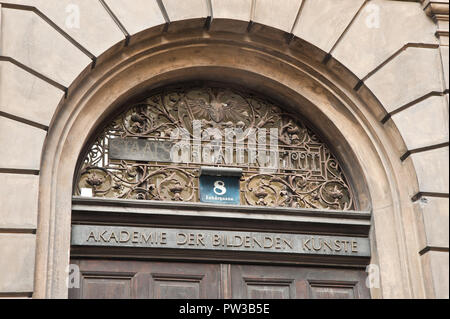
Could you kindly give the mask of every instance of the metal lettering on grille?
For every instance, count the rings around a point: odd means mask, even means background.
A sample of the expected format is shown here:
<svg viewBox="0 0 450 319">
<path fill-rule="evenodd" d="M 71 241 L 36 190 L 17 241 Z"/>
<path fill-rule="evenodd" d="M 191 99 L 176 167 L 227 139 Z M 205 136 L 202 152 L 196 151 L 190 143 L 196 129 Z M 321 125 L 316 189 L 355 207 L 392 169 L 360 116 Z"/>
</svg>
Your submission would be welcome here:
<svg viewBox="0 0 450 319">
<path fill-rule="evenodd" d="M 79 195 L 83 189 L 90 189 L 95 197 L 167 201 L 181 201 L 194 202 L 199 201 L 199 168 L 205 165 L 242 168 L 244 173 L 241 182 L 241 205 L 349 210 L 354 208 L 352 193 L 340 165 L 327 146 L 295 115 L 285 111 L 275 103 L 252 94 L 221 87 L 175 87 L 154 94 L 140 103 L 126 106 L 123 112 L 106 125 L 93 144 L 89 145 L 77 177 L 75 195 Z M 176 154 L 183 154 L 175 161 L 170 150 L 176 144 L 178 148 Z M 265 159 L 272 163 L 269 167 L 262 159 L 261 154 L 266 155 Z M 204 150 L 211 150 L 211 144 L 214 151 L 205 156 Z M 229 132 L 238 132 L 230 140 Z M 231 140 L 235 142 L 231 146 L 226 142 Z M 223 141 L 219 145 L 211 141 Z M 278 132 L 274 143 L 274 132 Z"/>
</svg>

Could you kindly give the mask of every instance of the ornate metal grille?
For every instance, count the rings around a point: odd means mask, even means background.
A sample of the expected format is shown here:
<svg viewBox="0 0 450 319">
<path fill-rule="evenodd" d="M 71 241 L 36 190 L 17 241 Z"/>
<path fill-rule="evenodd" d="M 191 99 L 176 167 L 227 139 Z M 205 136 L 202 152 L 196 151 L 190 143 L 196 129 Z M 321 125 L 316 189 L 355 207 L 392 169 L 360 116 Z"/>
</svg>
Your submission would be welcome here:
<svg viewBox="0 0 450 319">
<path fill-rule="evenodd" d="M 285 112 L 275 104 L 252 94 L 221 87 L 174 87 L 155 94 L 141 102 L 127 107 L 123 112 L 107 125 L 89 148 L 78 173 L 74 193 L 78 196 L 82 189 L 90 189 L 94 197 L 146 200 L 195 202 L 199 200 L 199 168 L 206 164 L 198 161 L 198 153 L 190 146 L 196 142 L 194 121 L 201 124 L 201 146 L 205 147 L 212 139 L 225 141 L 227 129 L 236 128 L 244 133 L 236 138 L 232 157 L 225 158 L 226 143 L 218 146 L 218 156 L 210 158 L 207 165 L 243 168 L 241 183 L 241 203 L 245 205 L 348 210 L 353 208 L 352 193 L 338 162 L 323 142 L 294 115 Z M 190 149 L 188 162 L 180 163 L 161 161 L 158 157 L 151 161 L 115 159 L 110 157 L 113 139 L 143 140 L 155 143 L 171 141 L 175 143 L 182 139 L 182 131 Z M 278 144 L 275 151 L 276 166 L 269 169 L 259 160 L 251 160 L 253 150 L 274 156 L 273 148 L 267 150 L 267 145 L 274 146 L 271 142 L 266 143 L 266 137 L 254 139 L 253 132 L 262 129 L 278 129 Z"/>
</svg>

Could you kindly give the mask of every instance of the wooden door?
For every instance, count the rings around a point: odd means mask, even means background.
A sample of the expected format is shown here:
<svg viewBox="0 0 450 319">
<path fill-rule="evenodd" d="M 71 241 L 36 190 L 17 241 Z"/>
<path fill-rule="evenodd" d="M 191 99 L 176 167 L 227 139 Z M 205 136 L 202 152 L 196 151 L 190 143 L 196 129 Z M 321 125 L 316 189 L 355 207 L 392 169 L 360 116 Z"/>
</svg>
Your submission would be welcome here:
<svg viewBox="0 0 450 319">
<path fill-rule="evenodd" d="M 231 265 L 231 277 L 232 297 L 238 299 L 348 299 L 369 298 L 369 292 L 365 285 L 366 272 L 359 270 L 335 269 L 308 267 L 284 267 L 241 265 Z"/>
<path fill-rule="evenodd" d="M 219 298 L 250 299 L 323 299 L 327 298 L 340 299 L 346 299 L 369 298 L 369 292 L 365 285 L 365 272 L 361 270 L 302 267 L 292 267 L 249 265 L 229 265 L 194 263 L 139 261 L 99 260 L 76 260 L 71 263 L 78 265 L 80 270 L 80 289 L 69 289 L 69 298 L 98 299 L 199 299 L 215 299 Z"/>
<path fill-rule="evenodd" d="M 80 270 L 80 288 L 69 289 L 69 298 L 84 299 L 200 299 L 218 299 L 220 290 L 219 273 L 220 265 L 208 264 L 180 263 L 129 261 L 97 260 L 78 260 L 71 263 L 78 265 Z"/>
</svg>

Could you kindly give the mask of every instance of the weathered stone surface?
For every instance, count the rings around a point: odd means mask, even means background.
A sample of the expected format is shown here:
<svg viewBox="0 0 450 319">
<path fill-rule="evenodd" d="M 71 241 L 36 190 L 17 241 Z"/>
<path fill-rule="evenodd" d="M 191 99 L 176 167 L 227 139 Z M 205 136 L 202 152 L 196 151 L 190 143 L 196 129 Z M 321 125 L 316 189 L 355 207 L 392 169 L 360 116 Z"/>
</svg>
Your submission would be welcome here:
<svg viewBox="0 0 450 319">
<path fill-rule="evenodd" d="M 249 21 L 251 17 L 252 0 L 212 0 L 213 16 L 214 18 L 223 19 L 232 19 L 245 21 Z"/>
<path fill-rule="evenodd" d="M 400 49 L 407 43 L 438 43 L 435 36 L 436 28 L 435 23 L 428 17 L 424 13 L 420 3 L 401 1 L 374 0 L 369 2 L 361 12 L 334 51 L 333 56 L 346 66 L 360 78 L 364 77 Z"/>
<path fill-rule="evenodd" d="M 280 0 L 260 0 L 256 1 L 256 5 L 254 9 L 254 15 L 253 19 L 254 21 L 271 27 L 280 29 L 286 32 L 291 32 L 302 2 L 302 0 L 284 0 L 281 5 Z"/>
<path fill-rule="evenodd" d="M 175 21 L 187 19 L 201 18 L 205 18 L 209 15 L 207 6 L 206 1 L 200 0 L 181 1 L 177 0 L 163 0 L 164 5 L 169 16 L 170 21 Z"/>
<path fill-rule="evenodd" d="M 303 8 L 297 25 L 293 33 L 297 36 L 317 46 L 326 52 L 330 51 L 365 0 L 315 0 L 313 1 L 306 1 Z"/>
<path fill-rule="evenodd" d="M 0 289 L 0 293 L 15 293 L 32 292 L 33 290 L 35 255 L 35 235 L 27 234 L 0 234 Z"/>
<path fill-rule="evenodd" d="M 449 89 L 449 81 L 450 83 L 449 76 L 449 47 L 447 46 L 441 46 L 440 48 L 443 65 L 444 77 L 445 85 L 445 89 Z"/>
<path fill-rule="evenodd" d="M 65 86 L 69 86 L 85 67 L 91 63 L 91 59 L 71 43 L 37 15 L 32 12 L 13 9 L 2 8 L 2 26 L 1 55 L 12 57 L 21 63 L 39 72 L 57 82 Z"/>
<path fill-rule="evenodd" d="M 447 147 L 437 149 L 418 153 L 416 153 L 411 155 L 417 174 L 419 185 L 419 190 L 422 192 L 449 193 L 449 148 Z"/>
<path fill-rule="evenodd" d="M 238 232 L 228 231 L 161 228 L 127 227 L 122 227 L 91 225 L 73 225 L 71 241 L 72 245 L 77 246 L 96 246 L 119 247 L 148 247 L 172 249 L 192 249 L 225 250 L 245 251 L 271 253 L 302 254 L 308 255 L 314 254 L 370 257 L 370 246 L 368 238 L 361 238 L 338 236 L 319 236 L 299 234 L 265 233 L 257 232 Z M 228 238 L 233 238 L 237 237 L 249 241 L 260 241 L 266 238 L 273 238 L 273 245 L 269 247 L 262 247 L 246 245 L 238 239 L 233 241 L 234 245 L 230 245 L 220 246 L 214 245 L 214 238 L 221 238 L 221 236 Z M 156 241 L 150 242 L 143 240 L 134 241 L 132 237 L 122 237 L 120 242 L 102 239 L 103 234 L 108 234 L 112 237 L 122 233 L 129 234 L 140 234 L 139 237 L 153 235 Z M 182 244 L 180 237 L 185 238 L 190 233 L 199 234 L 204 240 L 204 245 L 193 247 L 186 242 Z M 313 248 L 304 242 L 312 243 L 316 242 L 316 247 L 320 240 L 327 241 L 329 247 L 320 245 L 318 250 Z M 344 242 L 350 242 L 351 247 L 347 250 L 333 244 L 337 241 Z M 276 245 L 276 237 L 280 240 Z"/>
<path fill-rule="evenodd" d="M 449 256 L 448 252 L 434 251 L 429 251 L 421 257 L 424 266 L 424 270 L 428 273 L 431 278 L 428 279 L 432 282 L 427 283 L 431 286 L 430 289 L 430 297 L 434 298 L 445 299 L 449 299 Z"/>
<path fill-rule="evenodd" d="M 365 82 L 367 86 L 377 97 L 383 105 L 387 112 L 391 112 L 433 91 L 440 92 L 443 90 L 441 63 L 438 49 L 420 48 L 408 48 L 380 69 Z"/>
<path fill-rule="evenodd" d="M 0 174 L 0 200 L 1 204 L 0 217 L 0 228 L 11 229 L 35 229 L 37 221 L 38 198 L 39 186 L 39 177 L 31 175 L 5 174 Z"/>
<path fill-rule="evenodd" d="M 123 34 L 103 7 L 99 1 L 83 0 L 60 0 L 56 1 L 42 0 L 6 0 L 5 3 L 17 3 L 36 7 L 54 23 L 68 34 L 93 54 L 98 56 L 116 43 L 124 39 Z"/>
<path fill-rule="evenodd" d="M 393 115 L 392 118 L 400 132 L 409 151 L 415 149 L 447 142 L 449 141 L 449 112 L 445 96 L 432 96 L 400 112 Z"/>
<path fill-rule="evenodd" d="M 422 248 L 430 247 L 449 248 L 449 198 L 444 198 L 424 197 L 414 204 L 419 207 L 417 208 L 423 222 L 424 228 L 424 232 L 420 232 L 420 237 Z"/>
<path fill-rule="evenodd" d="M 132 4 L 129 0 L 107 0 L 106 2 L 110 8 L 131 35 L 135 34 L 146 29 L 165 23 L 163 15 L 156 1 L 140 0 L 133 0 Z"/>
<path fill-rule="evenodd" d="M 368 32 L 361 32 L 363 29 L 355 27 L 358 23 L 364 24 L 370 12 L 363 12 L 359 22 L 355 23 L 338 47 L 334 53 L 343 52 L 340 57 L 344 56 L 346 60 L 339 60 L 359 75 L 365 75 L 377 66 L 384 61 L 407 42 L 432 43 L 435 39 L 434 32 L 436 27 L 432 20 L 424 15 L 418 3 L 399 1 L 377 1 L 375 0 L 368 3 L 373 4 L 379 4 L 383 6 L 382 10 L 380 27 Z M 81 70 L 91 61 L 83 55 L 75 53 L 76 51 L 70 43 L 59 34 L 54 32 L 51 27 L 35 26 L 29 20 L 38 20 L 33 23 L 46 25 L 42 20 L 33 13 L 3 8 L 1 19 L 10 21 L 2 21 L 2 26 L 4 29 L 2 33 L 3 45 L 1 54 L 7 55 L 14 53 L 13 58 L 17 58 L 20 62 L 27 62 L 29 66 L 34 68 L 48 76 L 57 80 L 60 78 L 63 84 L 70 83 L 75 75 L 78 75 Z M 413 256 L 407 253 L 400 260 L 399 251 L 404 252 L 402 249 L 397 247 L 401 244 L 395 241 L 395 235 L 397 231 L 401 232 L 403 226 L 409 240 L 409 235 L 412 231 L 413 225 L 406 223 L 400 225 L 393 222 L 394 219 L 386 219 L 392 216 L 393 211 L 390 207 L 381 212 L 379 211 L 375 213 L 376 237 L 374 244 L 380 263 L 383 276 L 383 287 L 382 296 L 407 296 L 411 289 L 404 287 L 408 286 L 403 284 L 402 278 L 407 276 L 401 271 L 396 270 L 403 269 L 411 271 L 411 277 L 413 282 L 422 282 L 420 277 L 414 276 L 420 272 L 415 272 L 413 267 L 405 266 L 399 267 L 398 262 L 408 259 L 413 263 L 420 262 L 416 251 Z M 0 147 L 6 147 L 13 155 L 1 153 L 0 160 L 2 164 L 7 163 L 10 168 L 11 159 L 15 159 L 19 155 L 20 164 L 27 167 L 32 166 L 33 169 L 37 169 L 38 164 L 29 165 L 29 162 L 39 162 L 43 137 L 39 134 L 44 134 L 46 133 L 15 122 L 14 125 L 5 124 L 8 120 L 0 119 Z M 34 264 L 34 258 L 28 258 L 22 257 L 26 254 L 21 245 L 15 245 L 3 240 L 0 245 L 0 274 L 7 273 L 6 278 L 0 275 L 0 286 L 2 287 L 3 283 L 19 283 L 25 277 L 20 273 L 24 271 L 20 268 L 25 264 L 29 266 Z M 443 162 L 447 168 L 448 163 L 448 147 L 445 154 L 441 155 L 431 156 L 427 159 L 422 159 L 428 152 L 412 155 L 417 168 L 421 166 L 416 163 L 421 162 L 425 163 L 422 170 L 418 170 L 420 184 L 422 191 L 430 191 L 431 188 L 423 187 L 431 184 L 441 185 L 439 184 L 447 185 L 447 193 L 448 191 L 448 179 L 442 183 L 439 179 L 443 176 L 448 175 L 448 169 L 442 169 Z M 265 24 L 277 27 L 279 25 L 284 26 L 284 30 L 289 32 L 295 20 L 299 5 L 293 10 L 285 8 L 289 6 L 290 1 L 285 1 L 289 5 L 281 7 L 280 2 L 271 1 L 273 10 L 267 9 L 267 17 L 261 19 L 266 21 Z M 68 242 L 66 237 L 66 233 L 50 242 L 57 247 L 51 251 L 44 250 L 43 255 L 48 252 L 55 255 L 55 267 L 60 273 L 64 273 L 64 267 L 58 267 L 65 264 L 60 260 L 67 261 L 68 257 L 69 246 L 64 244 Z M 130 26 L 129 32 L 133 34 L 133 27 L 137 32 L 149 25 L 153 24 L 153 18 L 149 17 L 148 21 L 145 21 L 145 9 L 141 10 L 137 7 L 136 11 L 140 11 L 144 12 L 140 17 L 139 23 L 133 21 L 135 13 L 128 15 L 124 14 L 125 18 L 121 18 L 126 26 Z M 448 275 L 448 259 L 448 255 L 445 255 L 446 260 L 442 262 L 434 260 L 431 264 L 441 266 L 446 263 L 446 271 L 443 276 L 436 271 L 432 272 L 437 281 L 436 282 L 437 291 L 442 291 L 448 295 Z M 177 7 L 189 6 L 193 8 L 188 8 L 189 14 L 186 14 L 188 18 L 195 17 L 203 17 L 207 15 L 203 10 L 198 10 L 198 6 L 206 6 L 206 1 L 199 2 L 193 1 L 188 4 L 178 2 Z M 70 197 L 66 208 L 66 203 L 62 199 L 63 204 L 58 204 L 58 214 L 68 214 L 62 218 L 63 222 L 59 218 L 57 223 L 50 221 L 51 225 L 70 225 Z M 409 94 L 415 93 L 416 90 L 407 88 L 411 85 L 408 78 L 408 73 L 404 78 L 400 79 L 399 84 L 389 89 L 400 94 L 406 94 L 402 98 Z M 64 276 L 55 276 L 49 273 L 39 272 L 43 283 L 50 277 L 55 287 L 61 287 L 64 280 Z M 431 69 L 426 69 L 426 73 L 421 75 L 421 77 L 415 77 L 412 86 L 420 90 L 428 84 L 428 73 Z M 21 255 L 16 259 L 12 259 L 12 266 L 5 271 L 4 261 L 8 259 L 8 266 L 10 261 L 11 249 L 14 249 L 14 255 Z M 68 289 L 52 289 L 51 296 L 64 296 Z M 381 174 L 373 174 L 369 177 L 371 185 L 376 185 L 377 179 L 380 180 Z M 317 43 L 325 42 L 326 35 L 322 35 L 322 37 L 316 38 Z M 387 153 L 391 154 L 397 151 L 389 147 L 389 143 L 387 143 Z M 64 11 L 57 13 L 62 15 L 60 22 L 67 18 Z M 357 105 L 362 108 L 354 111 L 365 113 L 364 105 Z M 217 61 L 215 55 L 209 59 L 212 65 Z M 32 288 L 21 288 L 19 287 L 17 291 L 30 291 Z M 378 132 L 382 137 L 381 141 L 386 141 L 384 132 Z M 261 16 L 261 10 L 255 9 L 256 16 Z M 256 1 L 260 7 L 266 1 L 258 0 Z M 77 139 L 77 133 L 70 137 L 72 141 Z M 433 77 L 433 79 L 443 79 L 441 72 L 438 77 Z M 97 44 L 99 47 L 106 46 L 106 42 Z M 417 246 L 415 241 L 409 241 L 413 247 Z M 8 254 L 4 254 L 6 244 L 7 242 Z M 11 269 L 18 272 L 10 276 Z M 70 186 L 64 190 L 67 190 L 66 195 L 70 193 Z M 280 81 L 281 77 L 276 77 L 273 81 Z M 355 142 L 354 147 L 359 150 L 359 145 Z M 286 10 L 287 14 L 281 14 L 278 12 Z M 76 41 L 82 41 L 83 35 L 82 35 Z M 70 176 L 74 171 L 64 173 Z M 389 197 L 389 190 L 386 190 L 386 197 Z M 264 63 L 261 63 L 260 68 L 265 68 Z M 337 86 L 343 83 L 336 80 Z M 249 65 L 252 61 L 252 58 L 248 58 Z M 421 296 L 421 292 L 417 291 L 417 296 Z M 115 0 L 108 0 L 110 5 Z M 441 192 L 442 187 L 435 187 Z M 16 291 L 15 287 L 8 290 L 12 291 Z M 300 1 L 292 1 L 292 3 L 300 3 Z M 414 97 L 408 99 L 404 98 L 410 102 Z M 178 15 L 177 11 L 171 15 Z M 393 171 L 397 178 L 397 171 Z M 427 253 L 426 258 L 432 256 Z M 25 3 L 25 0 L 16 2 Z M 195 2 L 199 5 L 190 5 Z M 180 65 L 180 68 L 189 64 Z M 76 35 L 70 31 L 71 36 Z M 446 285 L 443 289 L 439 286 Z M 27 132 L 25 135 L 19 132 Z M 430 169 L 429 166 L 437 166 Z M 83 59 L 83 63 L 78 62 Z M 418 71 L 422 67 L 417 67 Z M 293 79 L 291 83 L 296 83 Z M 401 91 L 396 91 L 399 87 Z M 29 99 L 33 99 L 32 94 Z M 375 140 L 379 137 L 375 135 Z M 18 148 L 23 146 L 23 150 Z M 376 202 L 380 202 L 379 197 Z M 23 237 L 29 235 L 19 235 Z M 409 264 L 406 260 L 404 264 Z M 179 13 L 180 16 L 185 13 Z M 373 153 L 367 153 L 368 156 Z M 316 1 L 311 0 L 310 3 Z M 143 77 L 135 80 L 143 79 Z M 448 99 L 448 95 L 444 98 Z M 16 136 L 20 136 L 17 140 Z M 375 190 L 377 186 L 373 186 Z M 32 282 L 31 278 L 28 282 Z M 12 11 L 16 12 L 11 14 Z M 93 30 L 94 33 L 98 32 Z"/>
<path fill-rule="evenodd" d="M 0 168 L 31 169 L 39 170 L 40 165 L 40 161 L 43 143 L 46 135 L 46 131 L 2 117 L 0 117 L 0 148 L 2 151 L 0 158 Z"/>
<path fill-rule="evenodd" d="M 0 61 L 0 111 L 4 112 L 48 126 L 49 125 L 55 110 L 59 102 L 63 96 L 64 92 L 9 62 L 4 61 Z"/>
</svg>

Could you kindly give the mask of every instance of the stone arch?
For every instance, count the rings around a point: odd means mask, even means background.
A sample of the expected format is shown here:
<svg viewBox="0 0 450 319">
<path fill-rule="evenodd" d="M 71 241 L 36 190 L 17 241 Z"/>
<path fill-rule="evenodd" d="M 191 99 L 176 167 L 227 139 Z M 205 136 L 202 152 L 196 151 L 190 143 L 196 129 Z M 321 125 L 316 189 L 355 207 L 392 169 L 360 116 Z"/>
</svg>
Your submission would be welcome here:
<svg viewBox="0 0 450 319">
<path fill-rule="evenodd" d="M 106 2 L 106 12 L 119 27 L 126 39 L 101 54 L 109 46 L 102 41 L 65 31 L 61 19 L 52 9 L 37 1 L 11 1 L 2 7 L 4 25 L 2 33 L 8 42 L 2 46 L 2 60 L 11 73 L 22 73 L 22 79 L 36 77 L 40 89 L 45 90 L 48 109 L 47 114 L 37 114 L 30 117 L 19 109 L 3 109 L 1 114 L 6 118 L 3 128 L 10 128 L 20 136 L 33 136 L 36 147 L 27 151 L 31 157 L 17 162 L 10 160 L 20 149 L 14 148 L 12 154 L 4 159 L 2 173 L 15 176 L 23 174 L 37 182 L 33 176 L 39 173 L 39 224 L 37 228 L 37 259 L 35 281 L 35 297 L 64 297 L 65 267 L 68 260 L 67 243 L 70 199 L 58 196 L 60 182 L 69 180 L 73 171 L 61 170 L 60 164 L 70 153 L 68 146 L 78 149 L 91 130 L 124 96 L 136 93 L 152 83 L 147 74 L 130 82 L 119 70 L 125 68 L 136 73 L 137 62 L 130 67 L 130 60 L 143 61 L 146 55 L 159 53 L 167 68 L 151 78 L 161 83 L 215 69 L 235 80 L 230 70 L 246 73 L 243 79 L 251 79 L 255 85 L 266 88 L 262 82 L 282 83 L 283 89 L 272 87 L 272 91 L 284 94 L 286 99 L 298 98 L 316 101 L 307 105 L 322 106 L 323 119 L 336 127 L 336 132 L 345 132 L 340 149 L 350 151 L 362 162 L 363 155 L 372 154 L 373 167 L 363 167 L 372 198 L 374 221 L 373 240 L 375 261 L 382 266 L 382 290 L 372 292 L 375 297 L 420 297 L 431 294 L 423 281 L 414 279 L 424 277 L 421 261 L 413 255 L 423 248 L 419 238 L 423 225 L 415 214 L 411 196 L 448 196 L 448 180 L 440 178 L 437 183 L 429 183 L 437 174 L 425 169 L 427 159 L 448 162 L 448 138 L 437 132 L 433 138 L 418 145 L 406 143 L 414 140 L 409 131 L 397 127 L 392 119 L 433 96 L 440 108 L 448 91 L 448 84 L 442 76 L 440 56 L 445 54 L 434 37 L 436 26 L 424 15 L 418 19 L 424 31 L 415 38 L 406 33 L 387 51 L 369 55 L 373 66 L 366 71 L 346 56 L 360 22 L 364 3 L 355 4 L 346 20 L 340 22 L 341 28 L 326 42 L 307 27 L 307 18 L 300 23 L 298 17 L 313 9 L 307 1 L 290 1 L 285 7 L 277 9 L 283 19 L 271 18 L 271 4 L 261 5 L 264 1 L 243 1 L 234 12 L 217 1 L 198 1 L 188 8 L 175 7 L 171 1 L 158 1 L 152 10 L 154 26 L 137 23 L 131 28 L 130 16 L 139 21 L 139 11 L 146 7 L 126 8 Z M 36 56 L 24 58 L 9 45 L 14 14 L 34 23 L 42 33 L 49 33 L 48 24 L 56 31 L 59 38 L 57 48 L 73 65 L 68 73 L 57 69 L 61 66 L 38 64 Z M 114 72 L 133 90 L 118 90 L 114 100 L 105 98 L 101 104 L 105 108 L 94 115 L 86 107 Z M 376 1 L 383 10 L 408 8 L 416 18 L 422 9 L 418 3 L 391 4 L 395 1 Z M 321 84 L 315 89 L 298 87 L 298 78 L 280 73 L 274 65 L 293 74 L 307 74 L 310 81 Z M 200 59 L 190 67 L 179 65 L 179 55 L 170 55 L 178 46 L 179 52 L 188 52 Z M 410 66 L 412 82 L 404 88 L 398 81 L 406 64 Z M 423 68 L 434 70 L 427 87 L 420 85 L 416 74 L 422 74 Z M 220 52 L 223 65 L 217 65 L 217 55 L 195 56 L 202 50 L 217 52 L 217 47 L 225 49 Z M 386 92 L 386 83 L 393 85 L 403 95 L 399 102 Z M 349 137 L 360 132 L 366 149 Z M 44 139 L 41 129 L 49 129 L 42 155 L 38 149 Z M 424 67 L 411 64 L 417 56 L 426 61 Z M 75 141 L 68 132 L 80 132 L 83 140 Z M 259 65 L 253 65 L 249 53 L 259 55 Z M 242 17 L 244 3 L 250 8 L 248 19 Z M 62 94 L 66 95 L 54 113 L 54 103 Z M 87 63 L 92 62 L 75 81 L 71 81 Z M 113 43 L 122 37 L 116 31 L 109 41 Z M 414 85 L 419 85 L 421 94 L 413 95 Z M 388 81 L 382 81 L 389 73 L 395 75 Z M 375 179 L 382 176 L 385 183 L 380 185 Z M 17 228 L 36 229 L 32 222 L 29 226 Z M 236 62 L 235 52 L 243 53 Z M 376 174 L 368 174 L 367 170 L 378 170 Z M 32 233 L 25 235 L 33 243 Z M 67 230 L 64 234 L 59 234 L 60 228 Z M 376 39 L 382 31 L 373 34 Z M 304 108 L 305 115 L 312 111 Z M 400 277 L 402 290 L 398 290 Z M 107 28 L 117 27 L 110 23 Z M 63 92 L 55 93 L 54 88 Z"/>
<path fill-rule="evenodd" d="M 343 133 L 346 129 L 357 130 L 363 134 L 361 128 L 349 123 L 357 120 L 348 109 L 342 109 L 342 102 L 335 96 L 326 96 L 328 92 L 300 73 L 299 68 L 284 64 L 281 59 L 273 63 L 274 58 L 267 59 L 266 52 L 260 52 L 254 47 L 248 51 L 244 49 L 243 44 L 224 44 L 219 42 L 217 46 L 208 38 L 208 46 L 188 44 L 179 45 L 174 41 L 174 48 L 165 47 L 163 55 L 156 49 L 154 54 L 147 54 L 148 50 L 136 53 L 136 58 L 129 58 L 124 61 L 115 61 L 118 71 L 112 66 L 105 66 L 104 70 L 99 63 L 92 74 L 102 71 L 106 72 L 106 78 L 87 83 L 88 89 L 82 84 L 71 93 L 71 97 L 62 106 L 59 120 L 54 123 L 53 134 L 49 135 L 44 153 L 41 177 L 41 183 L 52 186 L 48 193 L 50 202 L 45 202 L 46 192 L 41 193 L 41 208 L 54 206 L 54 219 L 55 235 L 63 229 L 68 229 L 70 222 L 71 190 L 75 164 L 84 143 L 100 121 L 107 116 L 109 109 L 119 105 L 122 99 L 129 96 L 133 91 L 137 93 L 143 89 L 179 78 L 189 79 L 190 77 L 208 79 L 219 75 L 238 81 L 244 79 L 248 83 L 256 83 L 266 90 L 273 90 L 279 96 L 286 95 L 285 101 L 303 99 L 303 113 L 308 114 L 311 121 L 318 121 L 314 124 L 319 127 L 327 122 L 328 130 L 322 130 L 331 136 Z M 393 194 L 394 198 L 384 195 L 387 189 L 395 189 L 397 183 L 390 179 L 385 172 L 364 173 L 365 179 L 376 179 L 376 186 L 372 183 L 371 196 L 376 199 L 367 200 L 365 209 L 373 209 L 374 215 L 381 209 L 392 218 L 399 207 L 395 207 L 395 203 L 401 201 L 398 194 Z M 369 164 L 363 154 L 359 154 L 354 162 L 366 164 L 365 171 L 370 167 L 379 169 L 380 164 L 374 153 Z M 350 148 L 355 152 L 361 152 L 361 142 L 352 141 L 348 147 L 345 142 L 348 137 L 337 143 L 343 150 Z M 68 245 L 69 232 L 60 232 L 55 243 Z M 295 85 L 285 92 L 275 84 L 284 82 L 283 78 L 291 79 L 292 83 L 284 83 L 283 87 Z M 53 265 L 68 259 L 68 256 L 55 255 Z M 232 55 L 237 46 L 242 58 L 240 64 Z M 147 74 L 140 74 L 148 63 L 151 67 Z M 341 121 L 328 119 L 335 116 L 342 117 Z M 57 266 L 54 270 L 59 272 L 66 267 Z M 265 83 L 270 76 L 273 87 Z M 328 116 L 322 117 L 317 114 L 331 112 Z M 314 105 L 322 109 L 318 112 L 313 110 Z M 111 75 L 117 72 L 120 80 Z M 58 279 L 53 278 L 52 284 L 58 283 Z M 210 67 L 218 69 L 214 72 L 209 71 Z M 319 73 L 313 74 L 325 80 Z M 55 154 L 60 158 L 53 162 Z M 279 68 L 278 73 L 274 71 L 275 66 Z M 131 77 L 132 71 L 139 73 Z M 219 71 L 223 68 L 232 71 Z M 350 122 L 344 124 L 343 118 Z M 99 93 L 102 89 L 108 92 Z M 91 83 L 95 83 L 93 87 L 89 87 Z M 67 255 L 67 247 L 63 250 Z M 315 102 L 307 101 L 314 98 Z M 391 238 L 392 242 L 399 239 Z M 383 221 L 387 218 L 380 216 Z M 333 126 L 339 127 L 333 130 Z"/>
</svg>

